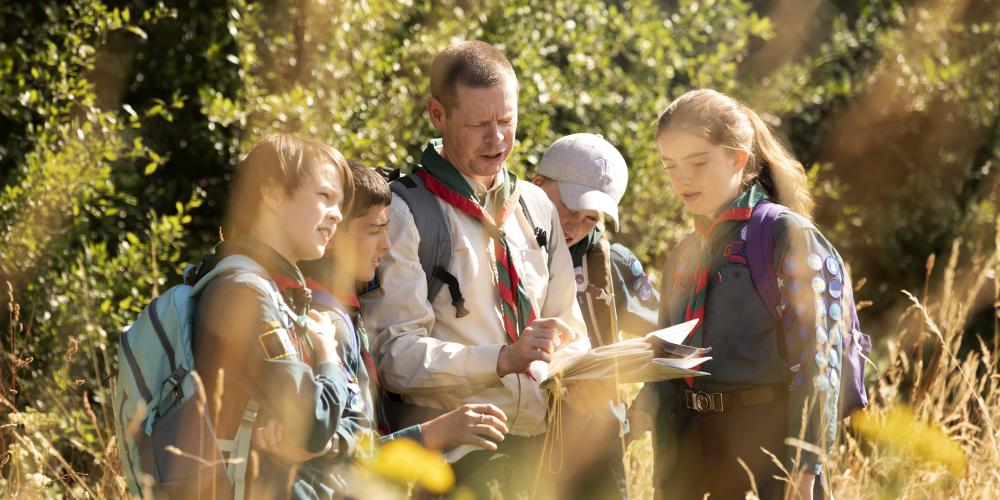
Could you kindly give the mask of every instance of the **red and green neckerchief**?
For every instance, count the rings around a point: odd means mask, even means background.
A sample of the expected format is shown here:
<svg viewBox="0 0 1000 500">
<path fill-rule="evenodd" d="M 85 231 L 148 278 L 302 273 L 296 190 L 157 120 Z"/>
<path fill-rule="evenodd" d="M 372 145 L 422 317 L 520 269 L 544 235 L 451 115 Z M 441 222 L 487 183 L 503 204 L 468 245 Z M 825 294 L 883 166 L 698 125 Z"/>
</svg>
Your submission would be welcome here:
<svg viewBox="0 0 1000 500">
<path fill-rule="evenodd" d="M 336 303 L 329 298 L 334 298 L 345 307 L 354 327 L 359 343 L 359 353 L 373 386 L 371 387 L 374 410 L 374 422 L 380 435 L 388 435 L 391 431 L 385 407 L 384 394 L 372 355 L 370 354 L 368 337 L 364 325 L 360 302 L 356 293 L 327 287 L 318 281 L 307 278 L 306 283 L 312 291 L 314 304 L 330 309 L 336 308 Z"/>
<path fill-rule="evenodd" d="M 423 152 L 421 163 L 414 173 L 423 180 L 428 190 L 450 205 L 479 221 L 488 232 L 493 240 L 498 280 L 498 292 L 500 299 L 504 329 L 511 342 L 515 342 L 521 333 L 535 318 L 532 306 L 511 256 L 507 239 L 502 227 L 507 217 L 514 213 L 519 202 L 519 193 L 516 176 L 505 168 L 498 174 L 504 176 L 499 196 L 500 208 L 495 218 L 483 207 L 485 201 L 478 198 L 473 189 L 457 169 L 437 153 L 437 141 L 432 141 Z"/>
<path fill-rule="evenodd" d="M 685 311 L 685 322 L 695 319 L 700 320 L 688 338 L 689 345 L 700 347 L 703 345 L 705 308 L 707 297 L 708 278 L 713 261 L 723 245 L 731 240 L 744 222 L 748 221 L 755 205 L 767 197 L 762 187 L 755 183 L 739 195 L 711 221 L 706 217 L 695 217 L 695 226 L 699 248 L 696 267 L 694 272 L 695 284 L 691 289 Z M 693 384 L 693 378 L 684 378 L 690 388 Z"/>
</svg>

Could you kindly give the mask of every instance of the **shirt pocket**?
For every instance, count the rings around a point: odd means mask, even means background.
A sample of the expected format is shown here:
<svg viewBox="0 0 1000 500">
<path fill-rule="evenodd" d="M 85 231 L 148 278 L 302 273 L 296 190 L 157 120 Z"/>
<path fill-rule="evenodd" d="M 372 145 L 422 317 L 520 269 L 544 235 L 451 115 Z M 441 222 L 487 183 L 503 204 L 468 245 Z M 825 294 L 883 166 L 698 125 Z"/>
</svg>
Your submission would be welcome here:
<svg viewBox="0 0 1000 500">
<path fill-rule="evenodd" d="M 545 250 L 539 249 L 523 248 L 518 251 L 520 258 L 517 269 L 519 275 L 522 283 L 536 313 L 539 313 L 539 303 L 546 295 L 549 278 L 548 261 L 548 256 Z"/>
<path fill-rule="evenodd" d="M 728 264 L 716 269 L 709 277 L 709 288 L 706 306 L 706 340 L 713 348 L 713 355 L 720 361 L 730 358 L 766 363 L 776 354 L 777 346 L 776 324 L 754 287 L 749 268 L 739 264 Z"/>
</svg>

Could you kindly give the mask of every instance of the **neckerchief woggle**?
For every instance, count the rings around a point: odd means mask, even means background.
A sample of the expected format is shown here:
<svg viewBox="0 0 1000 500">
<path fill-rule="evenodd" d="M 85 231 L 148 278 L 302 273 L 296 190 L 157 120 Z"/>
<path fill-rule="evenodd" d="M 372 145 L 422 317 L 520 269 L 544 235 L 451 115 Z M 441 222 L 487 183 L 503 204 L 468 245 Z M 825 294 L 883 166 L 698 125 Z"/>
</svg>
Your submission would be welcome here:
<svg viewBox="0 0 1000 500">
<path fill-rule="evenodd" d="M 479 221 L 490 235 L 493 242 L 497 273 L 497 285 L 501 308 L 504 330 L 512 343 L 516 341 L 520 334 L 535 318 L 532 306 L 511 256 L 507 239 L 502 227 L 507 217 L 514 213 L 519 203 L 519 193 L 516 176 L 503 167 L 498 175 L 502 176 L 499 197 L 500 208 L 495 218 L 487 212 L 483 205 L 485 201 L 478 198 L 473 189 L 457 169 L 437 153 L 436 148 L 440 141 L 431 141 L 425 149 L 415 174 L 421 178 L 429 191 L 446 203 Z"/>
<path fill-rule="evenodd" d="M 697 326 L 689 335 L 687 341 L 690 346 L 703 347 L 705 307 L 707 296 L 708 277 L 713 260 L 723 244 L 730 241 L 745 221 L 749 220 L 753 209 L 758 202 L 767 198 L 763 188 L 759 184 L 755 183 L 739 195 L 711 221 L 706 217 L 697 216 L 694 221 L 699 249 L 696 268 L 694 272 L 695 284 L 691 289 L 685 311 L 685 321 L 698 320 Z M 693 377 L 685 377 L 685 381 L 690 388 L 694 383 Z"/>
</svg>

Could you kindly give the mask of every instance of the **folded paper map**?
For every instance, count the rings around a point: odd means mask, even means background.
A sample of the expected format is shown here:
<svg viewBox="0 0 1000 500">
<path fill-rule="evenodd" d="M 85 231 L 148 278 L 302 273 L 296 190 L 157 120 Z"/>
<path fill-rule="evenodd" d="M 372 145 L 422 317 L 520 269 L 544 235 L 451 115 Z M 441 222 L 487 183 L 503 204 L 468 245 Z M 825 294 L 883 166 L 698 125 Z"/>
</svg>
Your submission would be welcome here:
<svg viewBox="0 0 1000 500">
<path fill-rule="evenodd" d="M 571 351 L 557 351 L 548 365 L 542 364 L 532 366 L 533 376 L 542 381 L 542 389 L 553 389 L 557 383 L 563 385 L 582 380 L 614 380 L 618 383 L 653 382 L 708 374 L 695 369 L 712 358 L 707 355 L 712 348 L 693 347 L 681 344 L 697 324 L 697 320 L 693 320 L 649 333 L 645 336 L 595 348 L 585 352 Z"/>
</svg>

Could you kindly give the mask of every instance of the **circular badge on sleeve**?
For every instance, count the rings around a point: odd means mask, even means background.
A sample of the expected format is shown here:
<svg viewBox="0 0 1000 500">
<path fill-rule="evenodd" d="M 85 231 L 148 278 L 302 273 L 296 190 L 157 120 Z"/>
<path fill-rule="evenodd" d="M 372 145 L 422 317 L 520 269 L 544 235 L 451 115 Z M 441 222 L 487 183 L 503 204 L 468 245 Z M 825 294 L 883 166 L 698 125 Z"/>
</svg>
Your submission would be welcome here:
<svg viewBox="0 0 1000 500">
<path fill-rule="evenodd" d="M 820 271 L 823 267 L 823 260 L 821 256 L 817 253 L 811 253 L 807 258 L 807 265 L 811 270 L 816 271 Z"/>
</svg>

